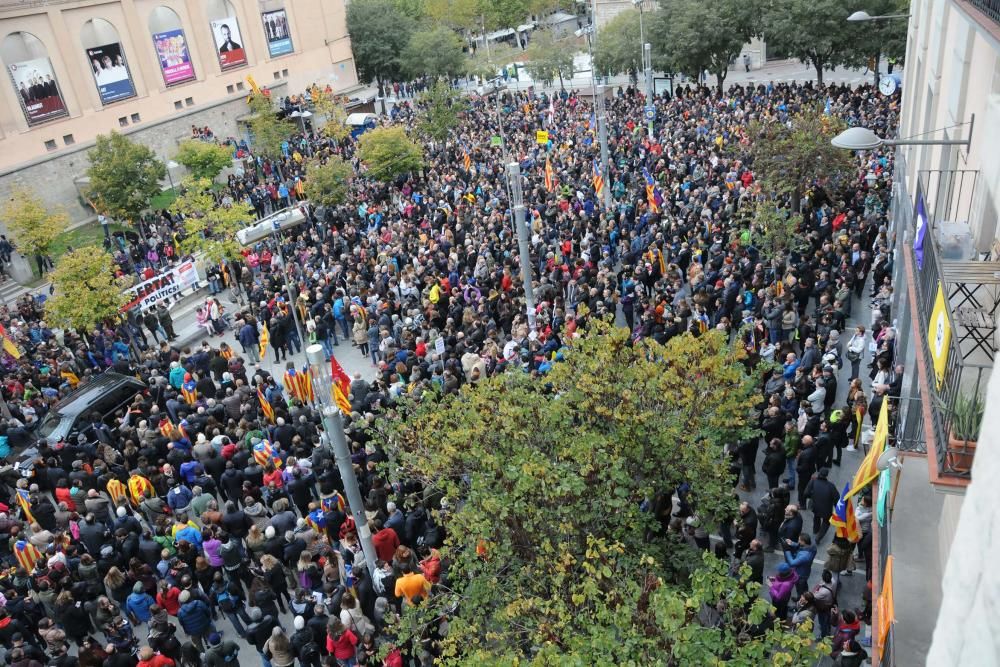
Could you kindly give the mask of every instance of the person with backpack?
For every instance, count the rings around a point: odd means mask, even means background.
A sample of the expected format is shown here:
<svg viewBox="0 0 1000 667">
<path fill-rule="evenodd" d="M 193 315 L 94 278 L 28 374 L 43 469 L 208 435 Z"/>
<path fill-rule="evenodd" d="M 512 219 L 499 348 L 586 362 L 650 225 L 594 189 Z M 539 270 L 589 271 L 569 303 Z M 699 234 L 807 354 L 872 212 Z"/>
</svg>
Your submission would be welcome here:
<svg viewBox="0 0 1000 667">
<path fill-rule="evenodd" d="M 295 631 L 290 638 L 290 643 L 293 651 L 300 663 L 301 667 L 321 667 L 321 651 L 320 646 L 316 643 L 314 634 L 311 629 L 307 627 L 303 616 L 296 616 L 293 621 Z"/>
<path fill-rule="evenodd" d="M 239 646 L 234 642 L 230 640 L 223 640 L 220 633 L 211 633 L 207 639 L 208 647 L 204 655 L 204 660 L 206 667 L 231 667 L 239 664 L 238 658 Z"/>
<path fill-rule="evenodd" d="M 233 625 L 240 637 L 245 637 L 245 630 L 244 623 L 249 624 L 250 619 L 247 613 L 239 583 L 234 581 L 226 581 L 221 572 L 215 572 L 213 579 L 213 583 L 209 592 L 209 597 L 217 608 L 224 613 Z"/>
<path fill-rule="evenodd" d="M 821 580 L 812 591 L 817 623 L 821 639 L 831 634 L 831 620 L 832 610 L 836 607 L 837 599 L 836 585 L 833 581 L 833 575 L 830 570 L 824 569 L 821 575 Z"/>
</svg>

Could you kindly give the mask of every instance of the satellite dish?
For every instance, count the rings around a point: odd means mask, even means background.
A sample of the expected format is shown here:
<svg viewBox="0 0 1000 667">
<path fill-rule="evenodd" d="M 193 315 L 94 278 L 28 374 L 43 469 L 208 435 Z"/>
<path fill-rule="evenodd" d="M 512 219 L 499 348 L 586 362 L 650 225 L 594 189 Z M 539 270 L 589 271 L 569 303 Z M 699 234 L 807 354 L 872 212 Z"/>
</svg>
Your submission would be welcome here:
<svg viewBox="0 0 1000 667">
<path fill-rule="evenodd" d="M 877 461 L 877 469 L 880 471 L 884 471 L 890 468 L 898 468 L 902 466 L 902 464 L 899 458 L 899 450 L 895 447 L 888 447 L 879 457 Z"/>
</svg>

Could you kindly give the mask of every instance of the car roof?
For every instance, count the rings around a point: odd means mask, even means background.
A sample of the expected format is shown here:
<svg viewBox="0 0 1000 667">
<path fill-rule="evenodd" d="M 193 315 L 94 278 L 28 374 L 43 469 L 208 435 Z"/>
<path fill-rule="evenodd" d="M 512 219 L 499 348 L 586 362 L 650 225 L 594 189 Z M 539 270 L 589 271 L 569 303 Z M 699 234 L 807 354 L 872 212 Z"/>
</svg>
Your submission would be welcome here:
<svg viewBox="0 0 1000 667">
<path fill-rule="evenodd" d="M 69 416 L 79 415 L 95 403 L 98 398 L 114 388 L 125 385 L 132 385 L 138 390 L 146 387 L 145 383 L 132 376 L 128 376 L 113 372 L 105 372 L 91 380 L 84 385 L 74 390 L 61 399 L 55 407 L 55 411 L 60 415 Z"/>
</svg>

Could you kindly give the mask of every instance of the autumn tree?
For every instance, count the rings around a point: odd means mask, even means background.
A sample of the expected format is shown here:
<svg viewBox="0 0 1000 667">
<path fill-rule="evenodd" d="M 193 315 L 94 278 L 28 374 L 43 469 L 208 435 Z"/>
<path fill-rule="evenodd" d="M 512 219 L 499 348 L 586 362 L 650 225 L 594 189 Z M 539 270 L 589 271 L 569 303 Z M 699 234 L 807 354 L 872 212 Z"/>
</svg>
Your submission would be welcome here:
<svg viewBox="0 0 1000 667">
<path fill-rule="evenodd" d="M 404 64 L 404 72 L 411 77 L 427 76 L 433 78 L 451 78 L 463 72 L 466 68 L 466 59 L 461 38 L 451 29 L 442 25 L 414 32 L 402 53 L 401 59 Z"/>
<path fill-rule="evenodd" d="M 550 30 L 535 31 L 532 41 L 526 51 L 526 68 L 534 80 L 548 83 L 558 78 L 561 88 L 565 90 L 564 77 L 572 79 L 574 72 L 574 48 L 569 39 L 556 39 Z"/>
<path fill-rule="evenodd" d="M 181 194 L 171 208 L 184 215 L 184 237 L 179 246 L 184 254 L 201 253 L 209 262 L 216 263 L 241 259 L 241 246 L 236 236 L 236 232 L 248 226 L 255 219 L 252 207 L 242 200 L 224 203 L 217 201 L 209 179 L 192 179 L 184 181 Z"/>
<path fill-rule="evenodd" d="M 327 207 L 339 205 L 346 200 L 349 189 L 349 184 L 354 175 L 351 165 L 338 156 L 330 156 L 323 161 L 316 159 L 309 161 L 307 169 L 307 177 L 305 181 L 305 192 L 311 203 Z"/>
<path fill-rule="evenodd" d="M 54 289 L 54 295 L 45 302 L 46 319 L 56 326 L 85 331 L 107 320 L 117 317 L 127 298 L 123 291 L 129 287 L 132 281 L 130 277 L 116 277 L 112 256 L 99 247 L 91 246 L 71 251 L 64 255 L 55 269 L 50 275 Z"/>
<path fill-rule="evenodd" d="M 166 167 L 151 149 L 113 131 L 108 135 L 99 135 L 94 146 L 87 154 L 90 165 L 86 172 L 89 182 L 87 193 L 97 211 L 119 221 L 135 225 L 141 213 L 148 207 L 150 199 L 161 191 L 161 182 L 166 176 Z"/>
<path fill-rule="evenodd" d="M 749 142 L 746 149 L 738 148 L 752 156 L 755 173 L 762 182 L 765 192 L 789 196 L 792 211 L 799 212 L 802 195 L 815 184 L 837 187 L 842 184 L 855 167 L 851 152 L 833 147 L 830 140 L 845 128 L 844 122 L 834 116 L 824 114 L 820 106 L 806 108 L 791 117 L 788 123 L 772 119 L 757 121 L 750 124 L 747 131 Z"/>
<path fill-rule="evenodd" d="M 186 167 L 194 179 L 206 179 L 213 180 L 226 168 L 232 165 L 233 153 L 231 147 L 210 142 L 195 140 L 188 140 L 181 143 L 174 158 L 177 162 Z"/>
<path fill-rule="evenodd" d="M 423 152 L 421 147 L 408 136 L 402 127 L 393 127 L 377 128 L 364 133 L 359 138 L 358 155 L 366 168 L 369 176 L 381 181 L 390 181 L 398 176 L 419 170 L 423 165 Z"/>
<path fill-rule="evenodd" d="M 297 130 L 295 124 L 285 118 L 279 118 L 269 96 L 255 94 L 250 97 L 249 104 L 251 114 L 248 123 L 254 150 L 259 154 L 274 159 L 281 155 L 282 146 Z"/>
<path fill-rule="evenodd" d="M 640 12 L 636 9 L 629 9 L 619 13 L 598 30 L 594 50 L 594 65 L 596 72 L 612 74 L 635 73 L 642 71 L 642 49 L 640 25 Z"/>
<path fill-rule="evenodd" d="M 655 664 L 666 655 L 677 656 L 678 664 L 714 664 L 725 656 L 762 657 L 769 651 L 787 650 L 796 665 L 814 657 L 810 635 L 749 629 L 762 624 L 769 604 L 753 600 L 757 585 L 737 585 L 718 563 L 699 566 L 690 549 L 662 525 L 670 519 L 672 491 L 685 481 L 691 484 L 698 514 L 708 525 L 733 515 L 732 479 L 723 463 L 723 445 L 755 432 L 756 379 L 746 376 L 739 351 L 730 348 L 722 333 L 678 336 L 662 346 L 647 339 L 633 346 L 627 330 L 594 324 L 542 378 L 512 371 L 443 397 L 429 391 L 374 427 L 402 474 L 449 500 L 442 557 L 449 562 L 449 583 L 403 617 L 399 633 L 406 639 L 446 612 L 451 624 L 442 646 L 444 664 L 586 664 L 595 654 L 608 664 Z M 725 627 L 703 628 L 691 612 L 721 599 L 731 604 Z"/>
<path fill-rule="evenodd" d="M 444 141 L 461 120 L 461 115 L 467 107 L 466 99 L 446 82 L 439 80 L 428 90 L 420 96 L 417 107 L 419 115 L 417 126 L 418 131 L 423 135 L 435 141 Z"/>
<path fill-rule="evenodd" d="M 350 134 L 350 128 L 347 123 L 348 114 L 344 106 L 337 98 L 335 94 L 328 94 L 324 92 L 320 92 L 314 103 L 314 119 L 319 125 L 320 133 L 338 143 L 346 139 Z"/>
<path fill-rule="evenodd" d="M 69 217 L 63 209 L 49 210 L 41 199 L 31 190 L 25 187 L 14 187 L 10 199 L 5 203 L 0 213 L 20 252 L 27 256 L 46 256 L 55 239 L 69 226 Z"/>
</svg>

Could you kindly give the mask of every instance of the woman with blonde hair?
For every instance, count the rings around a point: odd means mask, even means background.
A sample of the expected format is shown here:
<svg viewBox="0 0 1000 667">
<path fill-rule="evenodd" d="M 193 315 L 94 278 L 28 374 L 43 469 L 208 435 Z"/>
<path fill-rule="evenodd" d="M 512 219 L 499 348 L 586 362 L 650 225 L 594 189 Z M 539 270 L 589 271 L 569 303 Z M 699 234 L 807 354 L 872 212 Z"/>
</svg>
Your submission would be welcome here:
<svg viewBox="0 0 1000 667">
<path fill-rule="evenodd" d="M 104 578 L 105 589 L 108 597 L 115 601 L 118 606 L 123 606 L 126 599 L 131 592 L 131 586 L 126 577 L 117 566 L 112 566 Z"/>
<path fill-rule="evenodd" d="M 254 560 L 258 560 L 263 552 L 266 544 L 266 538 L 263 531 L 259 525 L 255 523 L 249 529 L 246 539 L 246 544 Z"/>
</svg>

